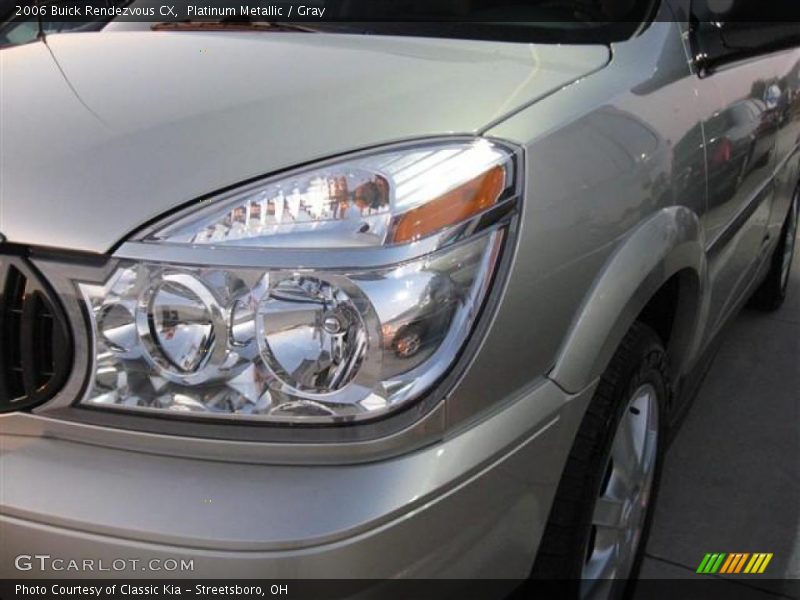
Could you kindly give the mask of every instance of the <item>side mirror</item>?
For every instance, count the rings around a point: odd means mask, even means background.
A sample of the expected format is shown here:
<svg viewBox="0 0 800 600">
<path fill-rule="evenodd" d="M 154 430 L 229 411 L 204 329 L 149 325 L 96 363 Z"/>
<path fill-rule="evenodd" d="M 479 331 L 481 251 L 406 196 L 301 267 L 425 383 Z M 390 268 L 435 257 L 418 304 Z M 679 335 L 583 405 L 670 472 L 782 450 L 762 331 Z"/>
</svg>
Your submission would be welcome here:
<svg viewBox="0 0 800 600">
<path fill-rule="evenodd" d="M 771 0 L 767 2 L 756 0 L 691 0 L 692 11 L 698 19 L 703 20 L 728 24 L 733 23 L 745 24 L 754 23 L 783 23 L 800 20 L 800 8 L 795 0 Z"/>
<path fill-rule="evenodd" d="M 721 63 L 740 59 L 757 53 L 775 50 L 795 45 L 800 41 L 800 2 L 773 0 L 769 2 L 759 2 L 755 0 L 692 0 L 693 38 L 695 57 L 704 68 L 712 67 Z"/>
</svg>

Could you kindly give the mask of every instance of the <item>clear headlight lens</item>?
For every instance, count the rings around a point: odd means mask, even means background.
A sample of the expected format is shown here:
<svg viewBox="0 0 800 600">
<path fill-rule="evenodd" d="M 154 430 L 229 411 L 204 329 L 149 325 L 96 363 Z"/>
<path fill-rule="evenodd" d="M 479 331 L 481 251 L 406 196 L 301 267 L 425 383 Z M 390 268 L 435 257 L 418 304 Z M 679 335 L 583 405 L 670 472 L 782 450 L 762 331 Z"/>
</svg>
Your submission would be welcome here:
<svg viewBox="0 0 800 600">
<path fill-rule="evenodd" d="M 472 142 L 440 144 L 386 152 L 297 173 L 265 185 L 258 184 L 216 201 L 208 208 L 182 218 L 150 236 L 151 241 L 237 247 L 295 247 L 314 248 L 380 246 L 418 240 L 477 214 L 497 203 L 510 186 L 511 176 L 508 151 L 484 139 Z"/>
<path fill-rule="evenodd" d="M 382 153 L 332 165 L 256 185 L 171 222 L 142 241 L 164 247 L 164 260 L 121 260 L 105 283 L 78 283 L 95 332 L 94 375 L 83 403 L 100 407 L 159 412 L 179 411 L 201 416 L 247 418 L 281 421 L 328 422 L 375 417 L 418 397 L 448 370 L 464 343 L 485 299 L 507 230 L 500 223 L 478 224 L 490 208 L 513 202 L 517 187 L 513 153 L 501 146 L 483 140 L 432 145 Z M 218 265 L 197 266 L 170 260 L 170 249 L 190 245 L 218 257 L 242 247 L 298 249 L 297 268 L 232 266 L 230 256 Z M 337 264 L 336 251 L 367 245 L 376 266 L 352 268 L 344 258 L 339 267 L 307 268 L 309 247 L 325 253 L 328 263 Z M 381 253 L 405 244 L 404 259 L 383 262 Z M 264 251 L 264 263 L 269 265 L 270 251 Z"/>
</svg>

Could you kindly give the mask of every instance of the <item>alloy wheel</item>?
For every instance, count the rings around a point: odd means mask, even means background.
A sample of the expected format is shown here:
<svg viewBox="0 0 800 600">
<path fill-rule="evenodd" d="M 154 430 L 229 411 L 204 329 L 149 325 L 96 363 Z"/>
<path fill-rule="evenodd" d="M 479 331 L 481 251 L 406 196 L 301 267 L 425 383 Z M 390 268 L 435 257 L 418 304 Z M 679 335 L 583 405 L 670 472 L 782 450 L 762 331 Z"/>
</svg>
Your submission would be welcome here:
<svg viewBox="0 0 800 600">
<path fill-rule="evenodd" d="M 630 575 L 641 539 L 648 509 L 655 473 L 658 449 L 658 422 L 659 416 L 658 395 L 654 386 L 648 383 L 637 388 L 631 395 L 613 438 L 609 459 L 591 519 L 592 527 L 582 574 L 581 597 L 602 598 L 612 594 L 612 579 L 625 579 Z"/>
</svg>

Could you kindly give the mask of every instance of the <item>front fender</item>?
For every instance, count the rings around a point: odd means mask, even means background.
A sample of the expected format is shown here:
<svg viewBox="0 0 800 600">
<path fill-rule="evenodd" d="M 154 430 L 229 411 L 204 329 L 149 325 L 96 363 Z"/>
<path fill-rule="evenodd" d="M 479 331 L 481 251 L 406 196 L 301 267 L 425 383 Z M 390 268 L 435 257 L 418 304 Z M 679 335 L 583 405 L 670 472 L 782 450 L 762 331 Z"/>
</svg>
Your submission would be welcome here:
<svg viewBox="0 0 800 600">
<path fill-rule="evenodd" d="M 682 348 L 690 353 L 697 347 L 696 325 L 703 298 L 707 297 L 708 283 L 703 229 L 696 214 L 687 207 L 674 206 L 662 209 L 632 231 L 612 255 L 600 272 L 579 310 L 559 351 L 549 377 L 565 390 L 573 393 L 583 389 L 594 381 L 604 372 L 621 340 L 642 310 L 663 284 L 678 272 L 689 270 L 697 284 L 691 293 L 696 296 L 695 301 L 682 302 L 686 314 L 681 316 L 684 325 L 679 337 Z M 685 353 L 680 357 L 685 365 L 691 358 Z M 687 319 L 692 322 L 690 327 L 684 326 Z"/>
</svg>

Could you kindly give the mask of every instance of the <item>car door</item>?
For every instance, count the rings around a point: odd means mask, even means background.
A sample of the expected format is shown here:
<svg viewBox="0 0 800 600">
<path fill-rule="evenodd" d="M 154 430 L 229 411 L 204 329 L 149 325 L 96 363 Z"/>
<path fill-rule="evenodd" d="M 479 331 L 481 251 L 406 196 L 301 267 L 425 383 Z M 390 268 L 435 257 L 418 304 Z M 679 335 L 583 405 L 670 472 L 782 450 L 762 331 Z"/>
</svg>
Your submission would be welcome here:
<svg viewBox="0 0 800 600">
<path fill-rule="evenodd" d="M 784 102 L 785 86 L 782 81 L 794 54 L 791 50 L 777 49 L 771 45 L 773 38 L 764 37 L 766 32 L 746 31 L 750 24 L 738 22 L 727 27 L 749 35 L 756 41 L 744 51 L 731 49 L 724 24 L 702 22 L 689 33 L 697 73 L 695 90 L 703 129 L 707 170 L 707 212 L 703 215 L 711 292 L 705 339 L 710 339 L 748 292 L 769 247 L 768 225 L 775 192 L 774 173 L 781 158 L 776 156 L 776 141 L 781 127 L 780 108 Z"/>
</svg>

